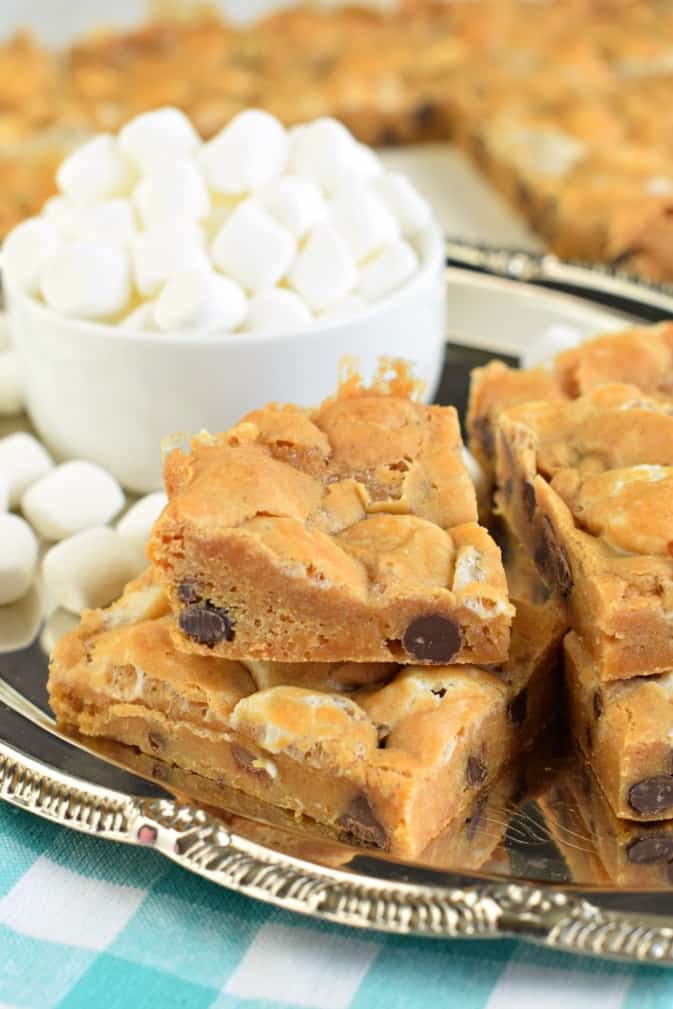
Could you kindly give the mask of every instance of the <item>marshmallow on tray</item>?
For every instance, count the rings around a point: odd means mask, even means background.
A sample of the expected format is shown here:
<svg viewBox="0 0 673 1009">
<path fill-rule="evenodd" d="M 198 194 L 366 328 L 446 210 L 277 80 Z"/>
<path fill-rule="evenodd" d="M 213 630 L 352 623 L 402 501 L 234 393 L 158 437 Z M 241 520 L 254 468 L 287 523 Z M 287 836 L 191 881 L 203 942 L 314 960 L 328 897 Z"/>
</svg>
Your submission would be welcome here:
<svg viewBox="0 0 673 1009">
<path fill-rule="evenodd" d="M 26 521 L 18 516 L 7 513 L 0 516 L 0 605 L 6 605 L 14 602 L 26 594 L 34 578 L 38 555 L 38 541 L 33 531 Z"/>
<path fill-rule="evenodd" d="M 20 500 L 23 513 L 42 537 L 48 540 L 61 540 L 82 530 L 106 523 L 122 510 L 125 500 L 123 492 L 114 478 L 100 466 L 86 461 L 71 461 L 58 466 L 27 489 Z"/>
<path fill-rule="evenodd" d="M 198 332 L 230 332 L 235 330 L 245 318 L 247 311 L 247 298 L 241 287 L 234 280 L 207 270 L 195 270 L 178 274 L 168 280 L 158 296 L 154 310 L 154 319 L 159 329 L 165 331 L 194 330 Z"/>
<path fill-rule="evenodd" d="M 254 293 L 274 286 L 285 276 L 293 261 L 296 251 L 296 243 L 289 231 L 279 225 L 256 200 L 250 199 L 238 205 L 226 221 L 213 242 L 211 248 L 212 257 L 216 267 L 236 280 L 245 289 Z"/>
<path fill-rule="evenodd" d="M 246 332 L 263 332 L 268 335 L 292 332 L 304 328 L 313 321 L 313 316 L 302 299 L 292 291 L 280 288 L 273 288 L 256 295 L 250 300 L 248 314 L 243 327 Z"/>
<path fill-rule="evenodd" d="M 45 555 L 42 566 L 42 576 L 47 590 L 56 604 L 73 613 L 80 613 L 85 609 L 106 606 L 120 595 L 126 583 L 138 574 L 137 561 L 133 550 L 122 538 L 117 531 L 108 527 L 98 526 L 76 534 L 53 546 Z"/>
<path fill-rule="evenodd" d="M 17 507 L 25 490 L 33 483 L 49 472 L 54 465 L 46 449 L 33 435 L 23 432 L 17 432 L 0 440 L 0 479 L 8 488 L 10 508 Z"/>
<path fill-rule="evenodd" d="M 200 139 L 189 119 L 182 111 L 173 107 L 166 107 L 141 114 L 130 120 L 119 132 L 119 147 L 126 157 L 134 163 L 139 170 L 147 171 L 173 161 L 178 158 L 187 157 L 195 153 L 200 145 Z"/>
<path fill-rule="evenodd" d="M 402 239 L 383 248 L 362 267 L 356 292 L 368 301 L 376 301 L 399 287 L 417 271 L 419 264 L 417 254 L 410 244 Z"/>
<path fill-rule="evenodd" d="M 37 585 L 33 584 L 21 598 L 14 602 L 0 607 L 0 652 L 4 653 L 17 651 L 30 645 L 38 634 L 43 615 L 42 600 Z"/>
<path fill-rule="evenodd" d="M 50 613 L 45 622 L 40 638 L 40 645 L 45 654 L 51 655 L 58 642 L 64 635 L 73 631 L 79 622 L 77 616 L 60 607 Z"/>
<path fill-rule="evenodd" d="M 148 562 L 145 551 L 152 527 L 154 523 L 167 503 L 167 495 L 160 491 L 146 495 L 135 503 L 123 516 L 117 523 L 117 532 L 122 539 L 134 552 L 139 573 L 147 566 Z"/>
<path fill-rule="evenodd" d="M 54 224 L 44 217 L 26 219 L 10 232 L 3 244 L 3 268 L 10 282 L 28 294 L 35 295 L 40 292 L 40 280 L 43 264 L 63 248 L 63 239 Z"/>
<path fill-rule="evenodd" d="M 237 114 L 224 129 L 201 149 L 200 158 L 209 185 L 216 193 L 237 194 L 253 192 L 281 174 L 285 168 L 289 154 L 290 140 L 286 130 L 275 117 L 262 110 L 250 109 Z"/>
<path fill-rule="evenodd" d="M 0 351 L 0 416 L 14 416 L 22 412 L 24 405 L 24 396 L 23 381 L 21 377 L 16 353 L 12 350 Z"/>
<path fill-rule="evenodd" d="M 82 242 L 64 248 L 47 260 L 42 269 L 41 280 L 42 293 L 48 306 L 63 315 L 76 318 L 103 319 L 114 316 L 123 311 L 130 299 L 131 287 L 129 261 L 126 252 L 118 246 L 91 242 Z"/>
<path fill-rule="evenodd" d="M 344 238 L 326 221 L 315 226 L 293 264 L 288 277 L 290 285 L 306 302 L 312 310 L 318 312 L 341 300 L 356 284 L 358 275 L 351 252 Z"/>
<path fill-rule="evenodd" d="M 76 204 L 89 204 L 119 196 L 127 195 L 132 187 L 135 176 L 133 166 L 123 153 L 116 138 L 109 134 L 100 134 L 85 143 L 70 154 L 61 164 L 56 174 L 56 180 L 61 191 Z"/>
</svg>

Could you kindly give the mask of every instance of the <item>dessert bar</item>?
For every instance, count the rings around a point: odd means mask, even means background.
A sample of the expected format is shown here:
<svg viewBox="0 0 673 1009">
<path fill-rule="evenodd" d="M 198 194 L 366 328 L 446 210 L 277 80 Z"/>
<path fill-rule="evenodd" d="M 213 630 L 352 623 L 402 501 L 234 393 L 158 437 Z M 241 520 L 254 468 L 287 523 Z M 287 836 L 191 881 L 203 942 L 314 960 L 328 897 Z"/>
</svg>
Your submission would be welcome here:
<svg viewBox="0 0 673 1009">
<path fill-rule="evenodd" d="M 342 660 L 432 663 L 463 662 L 494 663 L 506 659 L 512 613 L 499 549 L 477 521 L 475 493 L 463 460 L 459 426 L 455 409 L 412 402 L 408 380 L 400 376 L 364 389 L 354 376 L 316 410 L 273 405 L 255 412 L 224 434 L 196 436 L 187 451 L 177 448 L 167 454 L 164 470 L 169 503 L 153 529 L 148 552 L 178 617 L 175 644 L 180 650 L 223 657 L 297 662 Z"/>
</svg>

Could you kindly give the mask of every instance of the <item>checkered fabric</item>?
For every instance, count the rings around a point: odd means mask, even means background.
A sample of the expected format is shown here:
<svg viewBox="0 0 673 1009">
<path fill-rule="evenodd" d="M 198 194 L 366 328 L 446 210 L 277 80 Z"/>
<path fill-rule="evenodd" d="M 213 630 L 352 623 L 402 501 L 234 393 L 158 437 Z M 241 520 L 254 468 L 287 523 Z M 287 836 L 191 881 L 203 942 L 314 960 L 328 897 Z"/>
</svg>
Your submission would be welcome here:
<svg viewBox="0 0 673 1009">
<path fill-rule="evenodd" d="M 131 1009 L 235 1009 L 445 1009 L 670 1009 L 673 1004 L 673 971 L 617 965 L 556 954 L 515 942 L 451 942 L 397 938 L 325 925 L 269 907 L 217 887 L 170 864 L 154 852 L 76 835 L 0 802 L 0 1009 Z"/>
</svg>

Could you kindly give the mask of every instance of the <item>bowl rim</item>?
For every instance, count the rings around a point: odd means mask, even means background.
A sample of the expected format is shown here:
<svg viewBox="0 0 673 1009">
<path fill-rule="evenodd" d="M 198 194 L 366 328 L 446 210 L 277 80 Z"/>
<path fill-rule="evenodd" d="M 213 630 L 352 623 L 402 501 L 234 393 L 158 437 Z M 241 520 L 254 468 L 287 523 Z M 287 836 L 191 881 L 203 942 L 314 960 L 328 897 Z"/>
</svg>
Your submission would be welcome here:
<svg viewBox="0 0 673 1009">
<path fill-rule="evenodd" d="M 417 288 L 422 288 L 444 262 L 444 238 L 438 222 L 434 220 L 417 237 L 416 241 L 422 245 L 421 266 L 410 280 L 381 300 L 371 304 L 361 311 L 342 319 L 327 320 L 281 334 L 259 332 L 208 333 L 186 330 L 163 332 L 147 330 L 125 330 L 119 325 L 92 320 L 75 318 L 57 313 L 31 295 L 12 284 L 4 270 L 1 277 L 9 311 L 14 303 L 19 304 L 45 325 L 67 326 L 71 333 L 85 339 L 95 337 L 123 343 L 129 341 L 136 343 L 142 341 L 148 345 L 171 346 L 188 342 L 192 347 L 219 345 L 226 347 L 290 343 L 348 330 L 355 323 L 365 323 L 371 318 L 394 309 L 398 303 L 414 294 Z"/>
</svg>

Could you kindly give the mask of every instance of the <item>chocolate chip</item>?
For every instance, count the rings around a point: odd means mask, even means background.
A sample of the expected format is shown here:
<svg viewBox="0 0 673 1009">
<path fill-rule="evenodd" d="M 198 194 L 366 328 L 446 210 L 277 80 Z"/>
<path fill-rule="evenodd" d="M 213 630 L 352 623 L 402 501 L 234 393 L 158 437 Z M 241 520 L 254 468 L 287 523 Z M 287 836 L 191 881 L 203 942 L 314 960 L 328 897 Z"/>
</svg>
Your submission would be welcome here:
<svg viewBox="0 0 673 1009">
<path fill-rule="evenodd" d="M 596 721 L 600 718 L 603 712 L 603 701 L 602 694 L 600 690 L 596 690 L 593 695 L 593 710 Z"/>
<path fill-rule="evenodd" d="M 164 763 L 155 763 L 152 767 L 151 772 L 153 779 L 161 781 L 167 781 L 169 778 L 169 769 Z"/>
<path fill-rule="evenodd" d="M 628 861 L 637 864 L 651 864 L 670 861 L 673 857 L 673 836 L 641 836 L 634 839 L 627 847 L 626 854 Z"/>
<path fill-rule="evenodd" d="M 515 725 L 520 726 L 525 720 L 527 713 L 527 691 L 525 687 L 509 702 L 507 710 L 511 722 Z"/>
<path fill-rule="evenodd" d="M 255 766 L 255 762 L 258 758 L 252 753 L 246 749 L 236 744 L 232 744 L 231 749 L 231 753 L 234 761 L 240 769 L 251 774 L 255 777 L 269 781 L 271 780 L 271 776 L 263 767 Z"/>
<path fill-rule="evenodd" d="M 403 647 L 408 654 L 419 660 L 434 663 L 444 663 L 449 662 L 455 657 L 462 647 L 462 637 L 460 629 L 456 622 L 444 616 L 436 614 L 428 614 L 414 619 L 408 626 L 403 637 Z"/>
<path fill-rule="evenodd" d="M 431 101 L 424 101 L 415 107 L 413 113 L 413 117 L 416 124 L 420 129 L 428 129 L 433 125 L 438 109 L 436 103 Z"/>
<path fill-rule="evenodd" d="M 532 521 L 536 507 L 536 499 L 535 490 L 533 484 L 526 480 L 522 483 L 521 490 L 522 500 L 525 513 L 529 521 Z"/>
<path fill-rule="evenodd" d="M 350 841 L 361 844 L 383 848 L 388 847 L 388 838 L 385 830 L 377 818 L 367 797 L 364 793 L 359 793 L 354 798 L 337 822 L 341 830 L 341 836 L 343 840 Z"/>
<path fill-rule="evenodd" d="M 655 775 L 641 780 L 631 786 L 628 793 L 628 802 L 632 809 L 641 814 L 649 814 L 665 811 L 673 806 L 673 777 L 666 775 Z"/>
<path fill-rule="evenodd" d="M 466 834 L 467 840 L 471 842 L 474 838 L 480 825 L 487 800 L 487 795 L 483 793 L 476 802 L 471 814 L 466 820 Z"/>
<path fill-rule="evenodd" d="M 487 415 L 483 415 L 476 418 L 473 422 L 473 428 L 476 439 L 478 440 L 485 456 L 489 458 L 493 458 L 495 451 L 495 440 L 492 425 L 490 419 Z"/>
<path fill-rule="evenodd" d="M 544 515 L 538 535 L 534 555 L 535 563 L 543 576 L 556 590 L 564 598 L 570 594 L 574 584 L 571 569 L 565 549 L 557 541 L 553 526 L 548 516 Z"/>
<path fill-rule="evenodd" d="M 193 579 L 188 579 L 181 582 L 177 587 L 176 593 L 179 601 L 185 604 L 193 604 L 201 601 L 202 598 L 198 591 L 197 583 Z"/>
<path fill-rule="evenodd" d="M 587 747 L 590 751 L 593 747 L 593 736 L 591 726 L 587 724 L 585 728 L 585 738 Z"/>
<path fill-rule="evenodd" d="M 165 745 L 165 738 L 161 734 L 157 732 L 152 731 L 148 733 L 148 742 L 150 747 L 154 750 L 161 750 Z"/>
<path fill-rule="evenodd" d="M 209 603 L 187 606 L 179 613 L 179 625 L 182 631 L 193 640 L 209 648 L 213 647 L 222 640 L 231 641 L 233 637 L 232 622 L 228 612 Z"/>
<path fill-rule="evenodd" d="M 379 144 L 382 146 L 387 146 L 400 144 L 402 141 L 402 137 L 398 129 L 394 125 L 388 124 L 383 127 L 379 136 Z"/>
<path fill-rule="evenodd" d="M 469 786 L 475 787 L 483 783 L 487 776 L 487 769 L 481 758 L 471 755 L 468 759 L 466 769 L 466 779 Z"/>
</svg>

